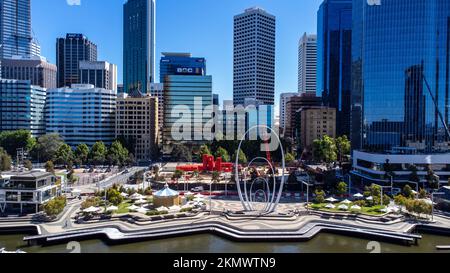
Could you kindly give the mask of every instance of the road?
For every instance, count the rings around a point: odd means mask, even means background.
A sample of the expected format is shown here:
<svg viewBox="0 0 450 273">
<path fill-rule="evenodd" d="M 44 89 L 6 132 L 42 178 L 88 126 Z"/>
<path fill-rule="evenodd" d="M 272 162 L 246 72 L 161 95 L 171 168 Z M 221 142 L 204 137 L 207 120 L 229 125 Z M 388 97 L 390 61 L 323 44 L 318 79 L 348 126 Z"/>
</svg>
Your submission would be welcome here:
<svg viewBox="0 0 450 273">
<path fill-rule="evenodd" d="M 90 193 L 94 192 L 99 189 L 104 190 L 102 189 L 109 188 L 115 184 L 120 185 L 125 184 L 128 180 L 131 177 L 137 172 L 146 170 L 146 167 L 133 167 L 128 169 L 128 173 L 125 174 L 121 173 L 115 175 L 107 178 L 105 180 L 101 181 L 98 183 L 89 185 L 75 186 L 74 189 L 77 189 L 82 191 L 82 193 Z"/>
</svg>

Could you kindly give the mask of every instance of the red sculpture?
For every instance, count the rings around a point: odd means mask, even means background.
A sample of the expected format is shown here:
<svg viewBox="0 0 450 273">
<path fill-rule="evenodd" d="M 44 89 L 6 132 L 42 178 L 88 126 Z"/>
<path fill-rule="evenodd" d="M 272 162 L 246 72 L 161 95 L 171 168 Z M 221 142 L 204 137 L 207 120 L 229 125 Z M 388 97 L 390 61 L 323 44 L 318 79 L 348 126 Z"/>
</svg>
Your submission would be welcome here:
<svg viewBox="0 0 450 273">
<path fill-rule="evenodd" d="M 175 169 L 186 172 L 191 172 L 195 171 L 202 172 L 206 171 L 211 172 L 215 171 L 222 172 L 231 173 L 233 169 L 234 164 L 222 162 L 222 157 L 218 157 L 215 161 L 214 156 L 208 155 L 203 155 L 202 159 L 203 163 L 202 165 L 198 164 L 186 165 L 179 166 Z"/>
</svg>

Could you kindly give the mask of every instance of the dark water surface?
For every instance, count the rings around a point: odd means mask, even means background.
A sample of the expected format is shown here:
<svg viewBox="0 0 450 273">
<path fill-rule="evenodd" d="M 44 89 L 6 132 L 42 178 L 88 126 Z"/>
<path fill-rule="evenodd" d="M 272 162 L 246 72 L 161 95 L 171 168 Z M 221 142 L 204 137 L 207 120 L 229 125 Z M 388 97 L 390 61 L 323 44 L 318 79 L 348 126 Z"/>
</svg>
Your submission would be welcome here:
<svg viewBox="0 0 450 273">
<path fill-rule="evenodd" d="M 253 243 L 243 243 L 235 242 L 213 235 L 198 235 L 160 240 L 117 245 L 109 245 L 100 240 L 88 240 L 80 242 L 82 253 L 180 253 L 184 252 L 197 253 L 369 253 L 373 249 L 367 250 L 370 240 L 349 237 L 324 233 L 317 236 L 312 240 L 307 242 Z M 450 245 L 450 237 L 423 234 L 423 239 L 419 241 L 419 245 L 410 246 L 406 246 L 387 243 L 380 243 L 382 253 L 416 253 L 420 252 L 429 253 L 437 252 L 446 253 L 450 253 L 450 251 L 440 251 L 436 250 L 436 245 Z M 0 235 L 0 248 L 4 247 L 8 250 L 20 249 L 30 253 L 68 253 L 72 251 L 67 249 L 67 244 L 54 245 L 50 246 L 28 246 L 22 240 L 25 234 L 17 235 Z"/>
</svg>

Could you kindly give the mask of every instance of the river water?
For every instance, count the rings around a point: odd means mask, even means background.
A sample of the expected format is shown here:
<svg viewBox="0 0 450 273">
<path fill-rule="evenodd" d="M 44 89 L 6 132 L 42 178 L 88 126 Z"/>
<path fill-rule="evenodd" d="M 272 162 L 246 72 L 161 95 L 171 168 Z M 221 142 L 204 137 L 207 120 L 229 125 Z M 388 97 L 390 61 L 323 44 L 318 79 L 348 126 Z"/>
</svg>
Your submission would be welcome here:
<svg viewBox="0 0 450 273">
<path fill-rule="evenodd" d="M 81 249 L 81 253 L 181 253 L 185 252 L 196 253 L 369 253 L 372 251 L 367 249 L 369 240 L 337 235 L 323 233 L 308 242 L 252 243 L 242 243 L 230 241 L 214 235 L 198 235 L 160 240 L 118 245 L 109 245 L 100 240 L 88 240 L 80 242 Z M 450 253 L 450 251 L 440 251 L 436 250 L 436 245 L 450 245 L 450 237 L 423 234 L 423 239 L 419 241 L 419 245 L 409 246 L 405 246 L 387 243 L 380 243 L 380 251 L 383 253 L 432 253 L 437 252 L 446 253 Z M 17 235 L 0 235 L 0 248 L 4 247 L 8 250 L 20 249 L 30 253 L 70 253 L 66 244 L 47 246 L 27 246 L 22 240 L 25 234 Z"/>
</svg>

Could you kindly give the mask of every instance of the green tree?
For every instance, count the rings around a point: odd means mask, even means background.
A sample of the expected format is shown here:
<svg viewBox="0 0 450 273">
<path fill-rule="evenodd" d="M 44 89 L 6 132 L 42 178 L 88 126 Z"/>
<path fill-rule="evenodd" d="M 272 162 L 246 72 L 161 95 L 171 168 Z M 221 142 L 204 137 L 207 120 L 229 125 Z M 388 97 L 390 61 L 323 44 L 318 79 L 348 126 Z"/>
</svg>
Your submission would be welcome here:
<svg viewBox="0 0 450 273">
<path fill-rule="evenodd" d="M 409 185 L 405 185 L 404 189 L 403 187 L 403 193 L 402 191 L 403 196 L 405 196 L 407 198 L 413 198 L 414 196 L 413 191 L 412 193 L 412 189 Z"/>
<path fill-rule="evenodd" d="M 32 138 L 30 131 L 24 130 L 20 130 L 16 131 L 7 131 L 0 133 L 0 146 L 4 148 L 9 155 L 16 155 L 17 149 L 22 148 L 29 151 L 33 148 L 36 142 L 34 138 Z"/>
<path fill-rule="evenodd" d="M 9 171 L 11 168 L 12 161 L 10 156 L 7 153 L 1 146 L 0 148 L 0 171 Z"/>
<path fill-rule="evenodd" d="M 434 171 L 431 167 L 432 166 L 428 166 L 427 169 L 426 181 L 427 181 L 431 189 L 438 189 L 439 187 L 439 183 L 440 179 L 439 176 L 436 175 Z"/>
<path fill-rule="evenodd" d="M 47 134 L 49 135 L 44 135 L 38 138 L 37 142 L 32 152 L 35 158 L 36 158 L 41 162 L 45 162 L 51 160 L 55 160 L 55 157 L 58 150 L 64 143 L 64 142 L 58 134 Z"/>
<path fill-rule="evenodd" d="M 247 164 L 248 162 L 248 160 L 246 155 L 240 148 L 239 152 L 238 163 L 241 164 Z M 234 154 L 233 155 L 232 161 L 235 162 L 236 160 L 236 153 Z"/>
<path fill-rule="evenodd" d="M 412 166 L 408 166 L 410 167 L 408 168 L 411 173 L 410 174 L 408 180 L 412 182 L 419 183 L 421 182 L 419 181 L 421 181 L 419 176 L 418 175 L 418 170 L 417 166 L 413 165 L 410 165 Z"/>
<path fill-rule="evenodd" d="M 172 176 L 172 179 L 178 181 L 184 174 L 184 172 L 180 170 L 175 170 L 175 171 Z"/>
<path fill-rule="evenodd" d="M 208 146 L 206 145 L 202 145 L 200 148 L 199 154 L 202 159 L 203 157 L 203 155 L 212 155 L 212 154 Z"/>
<path fill-rule="evenodd" d="M 125 165 L 129 154 L 128 150 L 124 147 L 122 146 L 121 142 L 117 141 L 116 141 L 114 142 L 113 142 L 108 152 L 107 158 L 110 165 L 122 166 Z"/>
<path fill-rule="evenodd" d="M 216 171 L 215 170 L 212 174 L 212 182 L 214 183 L 218 183 L 220 180 L 220 173 Z"/>
<path fill-rule="evenodd" d="M 321 204 L 325 202 L 325 192 L 322 190 L 316 190 L 315 192 L 316 198 L 315 196 L 315 201 L 316 203 Z"/>
<path fill-rule="evenodd" d="M 69 145 L 65 144 L 64 144 L 60 146 L 55 155 L 55 161 L 58 165 L 59 164 L 66 166 L 73 164 L 74 156 L 73 150 L 72 149 Z"/>
<path fill-rule="evenodd" d="M 53 173 L 54 175 L 55 171 L 54 169 L 54 165 L 53 161 L 50 160 L 46 162 L 45 165 L 46 172 Z"/>
<path fill-rule="evenodd" d="M 346 135 L 337 138 L 335 142 L 339 163 L 342 163 L 343 159 L 343 156 L 348 155 L 350 154 L 351 150 L 351 143 Z"/>
<path fill-rule="evenodd" d="M 104 143 L 101 141 L 99 141 L 94 144 L 90 152 L 89 157 L 90 162 L 94 165 L 100 165 L 104 164 L 106 160 L 106 156 L 108 152 L 106 147 Z"/>
<path fill-rule="evenodd" d="M 75 152 L 76 159 L 79 160 L 80 165 L 82 165 L 87 164 L 90 151 L 88 146 L 85 144 L 79 144 L 76 149 Z"/>
<path fill-rule="evenodd" d="M 288 152 L 285 156 L 285 162 L 288 164 L 290 164 L 294 162 L 295 160 L 295 156 L 293 154 L 289 153 Z"/>
<path fill-rule="evenodd" d="M 337 186 L 337 190 L 338 194 L 342 197 L 343 195 L 347 193 L 347 187 L 348 187 L 346 183 L 344 182 L 339 182 Z"/>
<path fill-rule="evenodd" d="M 67 202 L 66 198 L 61 196 L 62 197 L 57 197 L 52 200 L 49 201 L 43 205 L 43 209 L 47 216 L 52 217 L 54 217 L 60 214 L 64 209 L 67 203 Z"/>
<path fill-rule="evenodd" d="M 420 189 L 419 193 L 419 197 L 420 199 L 424 199 L 426 198 L 428 194 L 426 190 L 424 189 Z"/>
<path fill-rule="evenodd" d="M 171 156 L 173 161 L 182 162 L 192 162 L 192 153 L 191 149 L 184 145 L 180 144 L 178 145 L 174 145 Z"/>
<path fill-rule="evenodd" d="M 31 170 L 33 169 L 33 165 L 31 161 L 29 160 L 25 160 L 24 162 L 24 166 L 27 170 Z"/>
<path fill-rule="evenodd" d="M 116 189 L 112 188 L 109 188 L 106 194 L 108 202 L 116 206 L 120 205 L 123 201 L 123 197 L 122 197 L 120 192 Z"/>
<path fill-rule="evenodd" d="M 334 139 L 328 136 L 324 136 L 322 139 L 318 139 L 313 142 L 313 151 L 314 159 L 317 161 L 329 163 L 335 162 L 337 159 L 337 150 L 336 146 L 335 141 Z"/>
<path fill-rule="evenodd" d="M 219 147 L 216 152 L 215 155 L 217 158 L 220 157 L 221 157 L 224 162 L 228 162 L 230 161 L 230 157 L 227 150 L 221 147 Z"/>
</svg>

